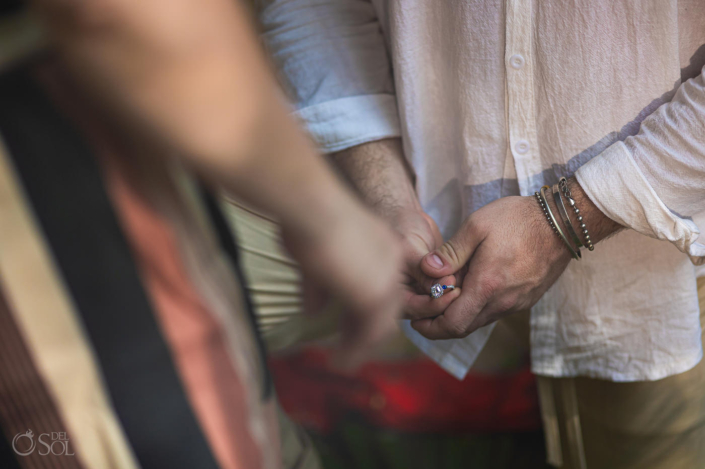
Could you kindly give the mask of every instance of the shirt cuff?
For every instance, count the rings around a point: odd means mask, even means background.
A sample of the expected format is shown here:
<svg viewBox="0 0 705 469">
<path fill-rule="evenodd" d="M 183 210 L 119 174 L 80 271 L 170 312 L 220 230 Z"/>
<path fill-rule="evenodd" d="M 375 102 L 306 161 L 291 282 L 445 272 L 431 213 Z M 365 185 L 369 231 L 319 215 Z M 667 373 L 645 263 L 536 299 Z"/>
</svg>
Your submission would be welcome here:
<svg viewBox="0 0 705 469">
<path fill-rule="evenodd" d="M 684 253 L 688 254 L 695 265 L 705 264 L 705 245 L 696 242 L 700 232 L 697 226 L 692 220 L 678 216 L 669 210 L 653 189 L 634 160 L 629 150 L 623 142 L 618 141 L 577 170 L 576 177 L 579 183 L 588 196 L 606 216 L 624 226 L 651 237 L 669 241 Z"/>
<path fill-rule="evenodd" d="M 410 320 L 402 320 L 401 329 L 414 344 L 430 358 L 446 371 L 458 379 L 462 381 L 474 363 L 487 342 L 497 322 L 495 322 L 481 328 L 466 337 L 461 339 L 431 340 L 424 337 L 410 326 Z"/>
<path fill-rule="evenodd" d="M 353 96 L 324 102 L 298 110 L 293 114 L 302 120 L 323 153 L 330 153 L 346 149 L 367 142 L 401 136 L 396 97 L 390 94 L 374 94 L 376 95 Z"/>
</svg>

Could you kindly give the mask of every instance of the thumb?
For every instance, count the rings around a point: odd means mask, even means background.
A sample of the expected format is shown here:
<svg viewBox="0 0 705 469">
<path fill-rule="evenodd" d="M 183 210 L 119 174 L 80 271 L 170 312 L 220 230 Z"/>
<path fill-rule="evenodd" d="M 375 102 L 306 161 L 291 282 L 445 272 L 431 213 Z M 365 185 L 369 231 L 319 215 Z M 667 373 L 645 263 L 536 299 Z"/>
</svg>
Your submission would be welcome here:
<svg viewBox="0 0 705 469">
<path fill-rule="evenodd" d="M 439 248 L 427 254 L 421 261 L 421 269 L 427 275 L 434 278 L 438 278 L 453 274 L 460 270 L 468 261 L 481 241 L 481 237 L 473 233 L 468 224 L 464 224 L 456 234 L 447 241 Z"/>
</svg>

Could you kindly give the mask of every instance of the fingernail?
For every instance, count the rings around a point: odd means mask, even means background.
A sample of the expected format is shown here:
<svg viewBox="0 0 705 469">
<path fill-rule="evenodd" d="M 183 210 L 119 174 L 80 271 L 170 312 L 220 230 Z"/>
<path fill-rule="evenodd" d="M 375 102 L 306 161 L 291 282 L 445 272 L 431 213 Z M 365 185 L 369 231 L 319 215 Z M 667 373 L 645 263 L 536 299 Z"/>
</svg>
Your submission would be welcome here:
<svg viewBox="0 0 705 469">
<path fill-rule="evenodd" d="M 429 258 L 429 264 L 434 267 L 439 269 L 443 267 L 443 262 L 439 256 L 435 254 L 432 254 Z"/>
</svg>

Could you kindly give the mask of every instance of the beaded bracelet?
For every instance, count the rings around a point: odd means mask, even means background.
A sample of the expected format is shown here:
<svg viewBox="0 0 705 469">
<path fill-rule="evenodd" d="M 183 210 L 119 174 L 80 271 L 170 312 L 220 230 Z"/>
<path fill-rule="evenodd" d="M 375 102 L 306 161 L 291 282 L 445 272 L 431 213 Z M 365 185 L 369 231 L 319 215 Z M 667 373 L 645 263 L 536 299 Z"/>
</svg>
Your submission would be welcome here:
<svg viewBox="0 0 705 469">
<path fill-rule="evenodd" d="M 549 186 L 545 185 L 539 191 L 535 193 L 536 198 L 544 213 L 550 225 L 554 231 L 563 241 L 574 259 L 579 260 L 581 256 L 579 249 L 576 251 L 565 236 L 560 226 L 554 216 L 549 205 L 544 192 L 551 189 Z"/>
<path fill-rule="evenodd" d="M 580 213 L 580 211 L 576 205 L 571 193 L 569 186 L 568 188 L 567 179 L 563 177 L 559 179 L 558 184 L 567 200 L 577 216 L 577 219 L 580 224 L 580 229 L 581 229 L 585 239 L 585 244 L 590 252 L 594 250 L 594 248 L 587 227 L 583 221 L 583 217 Z"/>
</svg>

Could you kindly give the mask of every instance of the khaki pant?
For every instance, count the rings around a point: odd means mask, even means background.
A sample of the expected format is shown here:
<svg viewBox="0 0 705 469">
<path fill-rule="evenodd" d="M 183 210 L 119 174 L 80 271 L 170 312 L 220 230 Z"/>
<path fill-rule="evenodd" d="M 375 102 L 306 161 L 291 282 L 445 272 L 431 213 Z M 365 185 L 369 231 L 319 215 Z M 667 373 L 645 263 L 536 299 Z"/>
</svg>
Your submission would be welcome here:
<svg viewBox="0 0 705 469">
<path fill-rule="evenodd" d="M 280 228 L 277 223 L 239 202 L 232 200 L 222 205 L 237 239 L 243 271 L 247 279 L 249 293 L 253 303 L 260 330 L 269 352 L 276 352 L 296 344 L 330 336 L 336 329 L 337 314 L 332 311 L 326 311 L 316 315 L 304 315 L 298 264 L 285 251 L 281 245 Z"/>
<path fill-rule="evenodd" d="M 247 277 L 249 290 L 258 318 L 258 324 L 269 351 L 284 348 L 320 333 L 321 321 L 315 322 L 315 318 L 309 318 L 302 314 L 298 267 L 286 254 L 279 243 L 279 229 L 275 223 L 239 204 L 232 203 L 224 206 L 237 238 L 244 272 Z M 282 469 L 321 469 L 321 463 L 310 437 L 277 406 L 279 421 L 282 463 Z"/>
<path fill-rule="evenodd" d="M 620 383 L 588 378 L 556 378 L 538 377 L 549 462 L 564 469 L 690 469 L 705 468 L 705 359 L 687 372 L 656 381 L 646 382 Z M 705 324 L 705 277 L 697 280 L 701 314 L 701 324 Z"/>
</svg>

